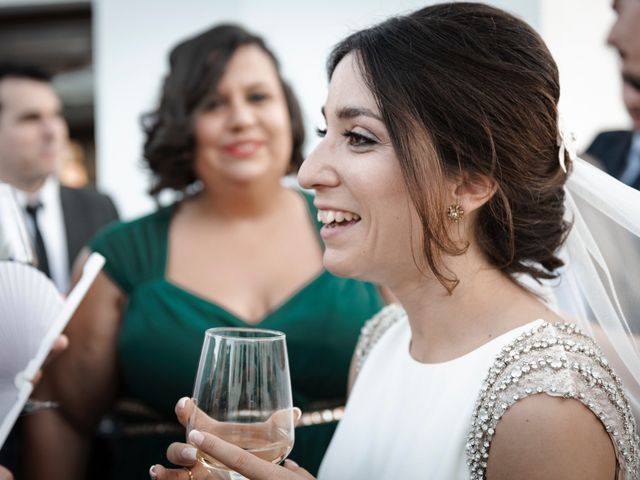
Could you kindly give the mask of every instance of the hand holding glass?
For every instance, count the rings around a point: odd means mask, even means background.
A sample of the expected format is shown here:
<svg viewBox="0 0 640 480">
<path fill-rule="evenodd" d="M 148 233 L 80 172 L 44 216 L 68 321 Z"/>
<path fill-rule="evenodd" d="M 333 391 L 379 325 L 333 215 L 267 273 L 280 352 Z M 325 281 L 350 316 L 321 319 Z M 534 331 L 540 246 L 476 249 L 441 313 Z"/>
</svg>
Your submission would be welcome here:
<svg viewBox="0 0 640 480">
<path fill-rule="evenodd" d="M 206 331 L 193 394 L 194 409 L 187 425 L 187 439 L 191 430 L 195 429 L 211 433 L 250 452 L 267 461 L 278 463 L 285 459 L 293 447 L 295 424 L 285 337 L 282 332 L 245 328 L 213 328 Z M 230 471 L 227 467 L 207 454 L 198 450 L 197 459 L 209 472 Z"/>
</svg>

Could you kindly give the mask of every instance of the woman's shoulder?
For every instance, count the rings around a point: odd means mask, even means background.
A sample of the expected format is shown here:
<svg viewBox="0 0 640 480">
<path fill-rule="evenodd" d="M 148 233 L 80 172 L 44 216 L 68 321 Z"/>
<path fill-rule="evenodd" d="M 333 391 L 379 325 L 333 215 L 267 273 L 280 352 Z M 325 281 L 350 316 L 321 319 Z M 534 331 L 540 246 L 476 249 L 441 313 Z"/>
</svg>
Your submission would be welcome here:
<svg viewBox="0 0 640 480">
<path fill-rule="evenodd" d="M 160 208 L 151 213 L 126 221 L 117 221 L 108 225 L 97 233 L 91 241 L 90 244 L 93 250 L 101 247 L 105 247 L 113 243 L 118 244 L 122 242 L 129 243 L 137 237 L 146 237 L 148 233 L 154 234 L 168 228 L 168 222 L 175 205 L 171 205 Z"/>
<path fill-rule="evenodd" d="M 161 208 L 155 212 L 130 221 L 113 223 L 102 230 L 93 238 L 89 244 L 90 249 L 103 255 L 106 260 L 103 270 L 125 293 L 130 294 L 135 286 L 143 282 L 163 275 L 166 256 L 167 233 L 173 205 Z"/>
<path fill-rule="evenodd" d="M 490 454 L 487 460 L 486 473 L 491 478 L 528 478 L 528 472 L 535 472 L 534 478 L 562 478 L 568 480 L 581 480 L 585 478 L 606 479 L 621 478 L 615 473 L 617 468 L 616 451 L 611 438 L 596 415 L 577 399 L 550 396 L 542 394 L 527 396 L 513 404 L 504 414 L 497 426 L 495 435 L 491 443 Z M 629 479 L 629 474 L 621 477 Z"/>
<path fill-rule="evenodd" d="M 573 324 L 541 322 L 538 326 L 522 334 L 500 351 L 489 370 L 480 390 L 474 411 L 467 447 L 467 456 L 473 478 L 484 478 L 490 446 L 498 425 L 508 410 L 519 402 L 518 408 L 511 411 L 522 415 L 509 415 L 508 423 L 523 423 L 528 418 L 538 420 L 557 410 L 568 409 L 563 415 L 582 417 L 581 422 L 587 422 L 589 416 L 597 418 L 609 435 L 616 451 L 619 468 L 633 479 L 638 473 L 638 436 L 630 405 L 621 381 L 610 366 L 594 340 Z M 564 402 L 564 407 L 558 403 L 557 399 L 573 399 L 577 402 Z M 559 429 L 563 425 L 552 421 Z"/>
</svg>

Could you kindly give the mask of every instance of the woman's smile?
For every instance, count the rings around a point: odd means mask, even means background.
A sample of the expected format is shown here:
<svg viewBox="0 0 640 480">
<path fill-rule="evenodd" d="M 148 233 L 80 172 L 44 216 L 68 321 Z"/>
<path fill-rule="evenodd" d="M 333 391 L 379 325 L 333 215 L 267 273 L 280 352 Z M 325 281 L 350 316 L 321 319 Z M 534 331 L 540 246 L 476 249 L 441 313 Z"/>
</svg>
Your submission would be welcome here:
<svg viewBox="0 0 640 480">
<path fill-rule="evenodd" d="M 317 218 L 318 222 L 325 224 L 321 229 L 320 233 L 323 239 L 328 239 L 334 236 L 349 230 L 354 226 L 360 222 L 361 218 L 357 213 L 343 210 L 325 209 L 318 209 Z"/>
<path fill-rule="evenodd" d="M 266 142 L 261 140 L 244 140 L 240 141 L 236 141 L 225 144 L 223 148 L 224 152 L 228 155 L 237 158 L 248 158 L 252 157 L 264 146 Z"/>
</svg>

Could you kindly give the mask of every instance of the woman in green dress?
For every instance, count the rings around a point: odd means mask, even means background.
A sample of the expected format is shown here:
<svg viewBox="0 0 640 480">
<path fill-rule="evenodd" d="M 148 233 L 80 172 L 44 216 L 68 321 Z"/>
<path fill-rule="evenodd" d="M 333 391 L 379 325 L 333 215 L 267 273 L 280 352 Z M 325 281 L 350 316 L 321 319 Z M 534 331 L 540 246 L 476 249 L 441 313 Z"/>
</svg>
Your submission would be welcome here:
<svg viewBox="0 0 640 480">
<path fill-rule="evenodd" d="M 280 76 L 277 60 L 262 39 L 236 26 L 221 25 L 180 43 L 170 54 L 170 66 L 158 108 L 145 118 L 146 139 L 144 156 L 154 176 L 152 195 L 168 189 L 178 193 L 179 201 L 132 222 L 112 224 L 95 237 L 89 248 L 106 256 L 107 264 L 67 329 L 71 346 L 46 377 L 40 393 L 60 401 L 60 410 L 33 420 L 29 438 L 32 478 L 69 479 L 83 476 L 88 441 L 104 414 L 112 410 L 117 398 L 127 397 L 160 419 L 173 418 L 174 399 L 191 393 L 205 329 L 220 326 L 251 326 L 280 330 L 287 334 L 294 401 L 306 413 L 334 408 L 344 404 L 349 362 L 362 324 L 380 309 L 383 302 L 375 286 L 354 280 L 337 278 L 322 268 L 322 252 L 311 195 L 282 186 L 281 178 L 288 172 L 295 172 L 302 161 L 303 128 L 300 110 L 290 88 Z M 117 440 L 112 478 L 146 478 L 149 464 L 161 462 L 170 438 L 157 436 L 158 431 L 128 426 L 122 430 L 135 435 Z M 292 457 L 317 468 L 336 425 L 332 423 L 299 427 Z"/>
</svg>

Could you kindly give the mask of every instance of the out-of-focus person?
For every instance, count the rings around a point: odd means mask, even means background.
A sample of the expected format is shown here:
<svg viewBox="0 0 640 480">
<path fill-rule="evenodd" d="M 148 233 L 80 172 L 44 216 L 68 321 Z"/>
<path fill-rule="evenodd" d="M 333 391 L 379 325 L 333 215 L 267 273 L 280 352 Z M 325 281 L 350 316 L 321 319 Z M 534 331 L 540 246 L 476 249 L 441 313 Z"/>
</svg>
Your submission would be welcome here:
<svg viewBox="0 0 640 480">
<path fill-rule="evenodd" d="M 153 412 L 153 420 L 174 419 L 175 398 L 191 394 L 204 332 L 209 327 L 256 327 L 284 331 L 287 337 L 294 401 L 315 425 L 298 428 L 292 458 L 299 458 L 315 472 L 336 426 L 330 409 L 344 405 L 349 364 L 362 324 L 384 305 L 377 288 L 369 283 L 336 277 L 322 267 L 322 249 L 311 195 L 285 187 L 281 178 L 301 165 L 304 134 L 301 113 L 292 91 L 279 74 L 278 62 L 261 38 L 237 26 L 221 25 L 183 41 L 172 50 L 158 108 L 143 120 L 147 136 L 143 154 L 155 178 L 151 194 L 172 190 L 180 196 L 176 202 L 140 219 L 108 227 L 94 238 L 89 247 L 107 257 L 105 266 L 67 329 L 72 345 L 47 376 L 41 390 L 62 404 L 58 412 L 49 412 L 51 429 L 43 430 L 39 422 L 30 433 L 31 478 L 64 479 L 82 478 L 87 442 L 104 414 L 112 409 L 117 397 L 132 398 L 139 411 Z M 139 434 L 117 439 L 112 479 L 145 478 L 150 464 L 163 460 L 168 437 L 161 435 L 166 425 L 132 417 L 120 431 Z M 185 438 L 183 428 L 174 438 Z"/>
<path fill-rule="evenodd" d="M 68 338 L 64 335 L 60 335 L 55 341 L 52 347 L 52 349 L 46 361 L 49 362 L 54 358 L 60 353 L 66 349 L 68 345 Z M 2 465 L 0 465 L 0 480 L 13 480 L 14 478 L 13 473 L 8 469 Z M 42 376 L 42 371 L 38 370 L 34 379 L 33 380 L 34 385 L 39 382 Z"/>
<path fill-rule="evenodd" d="M 63 115 L 63 104 L 51 85 L 49 74 L 35 66 L 10 63 L 0 63 L 0 180 L 17 188 L 18 202 L 25 210 L 40 269 L 50 277 L 60 292 L 66 293 L 69 287 L 70 271 L 76 256 L 98 230 L 118 218 L 117 212 L 110 198 L 89 188 L 78 189 L 61 186 L 56 173 L 67 151 L 69 138 L 67 125 Z"/>
<path fill-rule="evenodd" d="M 612 5 L 616 13 L 616 19 L 609 32 L 608 43 L 619 51 L 621 63 L 621 73 L 623 84 L 623 101 L 632 121 L 632 128 L 628 130 L 607 131 L 599 133 L 587 150 L 588 154 L 598 160 L 601 167 L 610 174 L 636 189 L 640 189 L 640 0 L 615 0 Z"/>
<path fill-rule="evenodd" d="M 75 189 L 61 186 L 55 174 L 67 148 L 68 130 L 63 114 L 63 104 L 51 85 L 49 74 L 35 66 L 0 61 L 0 181 L 10 184 L 16 189 L 18 203 L 24 210 L 34 249 L 38 259 L 37 267 L 49 276 L 61 293 L 67 293 L 72 263 L 81 249 L 101 227 L 117 219 L 116 209 L 109 198 L 90 189 Z M 12 462 L 17 453 L 19 424 L 0 451 L 0 462 Z"/>
<path fill-rule="evenodd" d="M 587 155 L 597 166 L 631 187 L 640 190 L 640 0 L 615 0 L 612 5 L 617 17 L 609 32 L 607 42 L 618 51 L 620 59 L 620 68 L 623 85 L 623 101 L 631 120 L 631 128 L 627 130 L 606 131 L 598 134 L 586 151 Z M 640 297 L 637 293 L 637 286 L 640 281 L 640 272 L 638 268 L 628 268 L 640 261 L 640 244 L 626 231 L 605 223 L 595 228 L 598 216 L 590 216 L 591 212 L 585 212 L 585 216 L 602 240 L 600 244 L 600 249 L 610 265 L 610 271 L 618 283 L 618 297 L 627 318 L 630 330 L 637 334 L 640 332 Z"/>
</svg>

